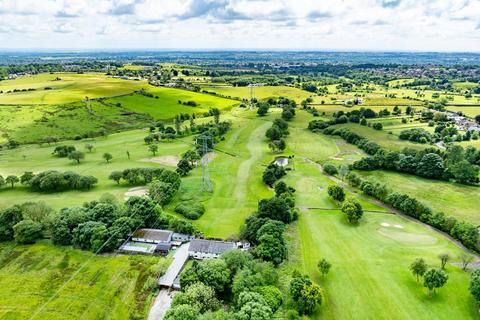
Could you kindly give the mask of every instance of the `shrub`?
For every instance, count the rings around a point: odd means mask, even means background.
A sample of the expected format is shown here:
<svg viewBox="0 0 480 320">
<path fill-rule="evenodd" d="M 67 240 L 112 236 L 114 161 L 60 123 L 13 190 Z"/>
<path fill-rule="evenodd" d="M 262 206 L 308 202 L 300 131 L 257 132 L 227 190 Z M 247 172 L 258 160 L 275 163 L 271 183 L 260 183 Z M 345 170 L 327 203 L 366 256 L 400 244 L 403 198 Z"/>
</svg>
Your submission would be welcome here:
<svg viewBox="0 0 480 320">
<path fill-rule="evenodd" d="M 326 173 L 330 175 L 334 175 L 338 174 L 338 171 L 336 166 L 332 164 L 325 164 L 323 168 Z"/>
<path fill-rule="evenodd" d="M 195 220 L 201 217 L 205 212 L 205 208 L 202 203 L 190 201 L 185 201 L 187 202 L 182 202 L 178 204 L 175 208 L 175 212 L 180 214 L 189 219 Z"/>
</svg>

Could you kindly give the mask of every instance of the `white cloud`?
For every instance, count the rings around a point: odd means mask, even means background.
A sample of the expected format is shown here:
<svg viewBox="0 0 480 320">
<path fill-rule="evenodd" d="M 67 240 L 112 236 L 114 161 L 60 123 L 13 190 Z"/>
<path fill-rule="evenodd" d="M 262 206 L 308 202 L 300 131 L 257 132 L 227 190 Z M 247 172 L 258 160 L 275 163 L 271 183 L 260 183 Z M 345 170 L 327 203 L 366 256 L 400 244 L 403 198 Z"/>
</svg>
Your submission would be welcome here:
<svg viewBox="0 0 480 320">
<path fill-rule="evenodd" d="M 472 0 L 249 0 L 0 0 L 0 48 L 60 48 L 64 49 L 99 48 L 258 48 L 402 50 L 480 51 L 480 1 Z"/>
</svg>

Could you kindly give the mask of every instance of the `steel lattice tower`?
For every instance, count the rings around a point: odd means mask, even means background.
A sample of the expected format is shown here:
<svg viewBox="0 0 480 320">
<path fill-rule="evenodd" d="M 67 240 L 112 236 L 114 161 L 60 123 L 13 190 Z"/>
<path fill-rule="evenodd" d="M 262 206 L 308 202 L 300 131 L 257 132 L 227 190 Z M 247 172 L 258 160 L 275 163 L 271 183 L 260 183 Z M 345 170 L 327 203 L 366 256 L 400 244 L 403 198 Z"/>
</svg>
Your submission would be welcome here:
<svg viewBox="0 0 480 320">
<path fill-rule="evenodd" d="M 209 162 L 208 155 L 209 150 L 208 141 L 212 141 L 210 137 L 206 136 L 201 136 L 197 138 L 197 145 L 201 145 L 202 161 L 202 172 L 203 190 L 208 192 L 212 192 L 213 190 L 208 167 Z"/>
</svg>

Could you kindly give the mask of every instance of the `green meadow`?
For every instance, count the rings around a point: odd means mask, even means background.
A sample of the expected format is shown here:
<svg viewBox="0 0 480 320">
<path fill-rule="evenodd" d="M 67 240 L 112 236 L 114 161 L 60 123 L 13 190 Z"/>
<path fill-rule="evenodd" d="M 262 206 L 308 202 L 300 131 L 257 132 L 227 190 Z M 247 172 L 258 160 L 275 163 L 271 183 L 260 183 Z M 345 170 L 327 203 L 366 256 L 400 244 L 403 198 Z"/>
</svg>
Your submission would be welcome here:
<svg viewBox="0 0 480 320">
<path fill-rule="evenodd" d="M 392 172 L 375 170 L 370 172 L 362 171 L 357 172 L 371 181 L 379 181 L 387 184 L 392 189 L 399 192 L 405 193 L 414 197 L 428 205 L 437 211 L 442 211 L 446 214 L 469 221 L 475 224 L 480 224 L 480 215 L 478 210 L 478 206 L 480 195 L 480 187 L 476 186 L 471 186 L 442 181 L 427 179 L 411 175 Z"/>
<path fill-rule="evenodd" d="M 314 94 L 294 87 L 286 86 L 254 86 L 252 92 L 250 87 L 235 87 L 222 84 L 223 85 L 215 84 L 204 84 L 206 85 L 201 85 L 202 89 L 211 92 L 215 92 L 223 96 L 228 97 L 244 99 L 250 99 L 252 93 L 255 98 L 262 100 L 272 97 L 284 97 L 295 100 L 298 103 L 314 95 Z"/>
<path fill-rule="evenodd" d="M 60 104 L 73 102 L 83 100 L 87 97 L 91 99 L 108 96 L 114 96 L 127 94 L 148 86 L 145 81 L 131 81 L 110 77 L 100 73 L 87 73 L 83 74 L 71 73 L 46 73 L 30 76 L 22 76 L 16 79 L 0 81 L 0 91 L 4 91 L 0 95 L 0 104 Z M 35 91 L 7 92 L 7 91 L 27 89 L 35 89 Z M 52 88 L 47 90 L 44 88 Z"/>
<path fill-rule="evenodd" d="M 134 130 L 111 135 L 105 138 L 96 138 L 95 140 L 65 141 L 58 144 L 65 145 L 72 145 L 85 153 L 85 159 L 78 164 L 66 158 L 59 158 L 51 154 L 56 145 L 30 145 L 22 146 L 16 149 L 2 151 L 0 158 L 0 175 L 5 177 L 11 174 L 20 175 L 27 171 L 36 173 L 48 170 L 71 171 L 84 175 L 92 175 L 98 179 L 98 185 L 89 191 L 69 191 L 58 193 L 33 193 L 18 183 L 14 188 L 3 187 L 0 191 L 0 208 L 27 201 L 44 201 L 50 206 L 56 209 L 70 206 L 79 205 L 86 201 L 97 199 L 104 193 L 110 193 L 122 200 L 125 192 L 133 186 L 121 185 L 117 186 L 115 182 L 107 179 L 111 171 L 135 167 L 143 167 L 162 166 L 166 168 L 174 169 L 177 162 L 166 161 L 172 156 L 177 158 L 190 147 L 191 140 L 187 138 L 183 140 L 179 139 L 174 142 L 159 143 L 158 152 L 154 158 L 143 139 L 149 133 L 145 130 Z M 112 162 L 107 164 L 101 156 L 107 152 L 113 155 Z M 85 148 L 86 143 L 94 146 L 92 152 L 88 152 Z M 130 154 L 130 161 L 127 156 L 127 150 Z"/>
<path fill-rule="evenodd" d="M 96 256 L 91 253 L 68 247 L 56 247 L 43 241 L 34 245 L 19 246 L 8 242 L 0 243 L 0 319 L 141 319 L 147 316 L 154 294 L 154 284 L 158 274 L 166 271 L 170 260 L 165 258 L 138 256 Z"/>
</svg>

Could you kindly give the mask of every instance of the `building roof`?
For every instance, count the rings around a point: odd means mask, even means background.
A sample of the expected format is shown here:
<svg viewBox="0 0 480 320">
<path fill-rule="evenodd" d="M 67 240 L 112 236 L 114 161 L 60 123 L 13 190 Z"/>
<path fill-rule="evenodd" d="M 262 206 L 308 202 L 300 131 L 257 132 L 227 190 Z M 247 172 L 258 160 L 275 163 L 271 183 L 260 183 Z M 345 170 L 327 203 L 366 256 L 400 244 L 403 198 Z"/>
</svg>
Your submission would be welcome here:
<svg viewBox="0 0 480 320">
<path fill-rule="evenodd" d="M 221 254 L 226 251 L 232 249 L 236 248 L 235 242 L 229 242 L 213 240 L 194 239 L 190 242 L 189 251 L 196 252 L 200 252 L 214 254 Z"/>
<path fill-rule="evenodd" d="M 156 249 L 156 250 L 163 251 L 167 251 L 171 249 L 172 245 L 169 243 L 159 243 L 161 244 L 157 244 Z"/>
<path fill-rule="evenodd" d="M 154 241 L 158 241 L 167 242 L 171 240 L 171 235 L 172 237 L 173 232 L 168 230 L 150 229 L 137 229 L 132 236 L 134 238 L 139 238 L 146 239 Z"/>
</svg>

